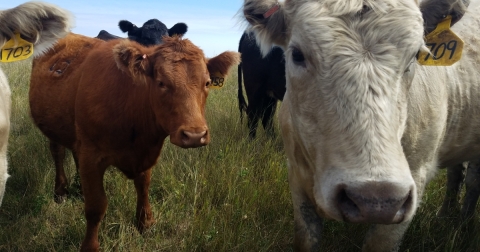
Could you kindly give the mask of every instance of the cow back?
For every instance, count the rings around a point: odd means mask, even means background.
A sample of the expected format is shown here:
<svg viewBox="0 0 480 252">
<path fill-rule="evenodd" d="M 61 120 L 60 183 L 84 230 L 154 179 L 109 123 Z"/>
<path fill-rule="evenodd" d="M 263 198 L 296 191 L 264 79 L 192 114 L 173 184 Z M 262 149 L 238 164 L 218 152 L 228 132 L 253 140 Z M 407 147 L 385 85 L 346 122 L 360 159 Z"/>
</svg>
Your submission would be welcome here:
<svg viewBox="0 0 480 252">
<path fill-rule="evenodd" d="M 51 139 L 67 147 L 71 148 L 75 139 L 75 131 L 74 124 L 75 112 L 74 108 L 79 80 L 82 77 L 85 60 L 93 47 L 104 42 L 99 40 L 90 38 L 75 34 L 70 34 L 63 39 L 59 40 L 57 44 L 43 56 L 36 58 L 33 62 L 31 80 L 29 94 L 30 100 L 31 114 L 34 119 L 35 124 Z M 62 103 L 62 107 L 57 105 Z"/>
</svg>

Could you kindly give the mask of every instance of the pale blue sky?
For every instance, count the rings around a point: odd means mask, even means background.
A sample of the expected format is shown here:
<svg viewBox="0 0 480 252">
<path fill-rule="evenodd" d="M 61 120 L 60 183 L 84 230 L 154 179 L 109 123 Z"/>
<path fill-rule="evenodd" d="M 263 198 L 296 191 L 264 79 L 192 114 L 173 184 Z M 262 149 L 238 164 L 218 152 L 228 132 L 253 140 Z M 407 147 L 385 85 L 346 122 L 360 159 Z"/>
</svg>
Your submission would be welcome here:
<svg viewBox="0 0 480 252">
<path fill-rule="evenodd" d="M 212 57 L 224 51 L 229 50 L 237 51 L 239 40 L 246 26 L 240 19 L 237 14 L 244 0 L 136 0 L 99 0 L 95 1 L 89 0 L 48 0 L 48 2 L 55 4 L 72 12 L 76 22 L 73 32 L 94 37 L 103 29 L 118 36 L 126 37 L 126 34 L 122 33 L 118 27 L 118 21 L 125 19 L 139 26 L 150 19 L 156 18 L 166 24 L 169 28 L 180 21 L 188 24 L 188 31 L 184 37 L 189 39 L 203 50 L 207 57 Z M 0 0 L 0 9 L 12 8 L 27 1 L 8 0 Z"/>
</svg>

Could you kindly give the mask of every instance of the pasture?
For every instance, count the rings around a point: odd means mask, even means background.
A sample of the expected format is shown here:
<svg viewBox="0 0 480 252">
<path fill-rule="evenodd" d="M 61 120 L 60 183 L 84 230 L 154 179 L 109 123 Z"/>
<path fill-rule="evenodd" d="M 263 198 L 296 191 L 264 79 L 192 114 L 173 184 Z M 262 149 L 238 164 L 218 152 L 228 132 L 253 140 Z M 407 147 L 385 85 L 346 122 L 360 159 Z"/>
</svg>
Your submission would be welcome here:
<svg viewBox="0 0 480 252">
<path fill-rule="evenodd" d="M 238 111 L 236 73 L 232 72 L 223 90 L 210 90 L 207 107 L 207 118 L 212 136 L 210 145 L 201 148 L 184 150 L 173 145 L 167 141 L 158 163 L 153 172 L 150 190 L 152 207 L 157 223 L 144 234 L 139 234 L 135 228 L 135 192 L 133 183 L 112 167 L 107 171 L 104 182 L 109 204 L 105 218 L 102 223 L 99 236 L 102 251 L 291 251 L 293 239 L 293 215 L 287 177 L 286 160 L 280 138 L 269 140 L 261 128 L 255 141 L 249 140 L 246 119 L 241 126 Z M 71 154 L 67 153 L 67 170 L 70 181 L 70 197 L 63 205 L 56 204 L 53 200 L 54 168 L 47 140 L 33 124 L 29 114 L 28 94 L 31 65 L 31 60 L 1 65 L 8 77 L 12 91 L 12 118 L 9 145 L 9 172 L 12 177 L 8 180 L 5 197 L 0 212 L 0 251 L 78 251 L 85 231 L 83 203 L 74 184 L 75 167 Z M 480 207 L 477 206 L 475 218 L 463 226 L 456 217 L 439 219 L 434 215 L 440 207 L 444 196 L 446 175 L 442 169 L 436 178 L 428 187 L 423 202 L 405 236 L 400 251 L 480 251 Z M 359 251 L 368 226 L 326 221 L 323 232 L 322 251 Z"/>
</svg>

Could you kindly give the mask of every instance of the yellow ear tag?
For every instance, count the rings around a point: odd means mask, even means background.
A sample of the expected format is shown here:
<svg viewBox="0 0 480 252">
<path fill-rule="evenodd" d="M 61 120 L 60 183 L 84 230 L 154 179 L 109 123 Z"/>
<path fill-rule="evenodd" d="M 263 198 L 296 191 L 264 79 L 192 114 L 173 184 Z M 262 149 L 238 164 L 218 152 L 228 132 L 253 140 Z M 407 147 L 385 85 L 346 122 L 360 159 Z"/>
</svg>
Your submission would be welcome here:
<svg viewBox="0 0 480 252">
<path fill-rule="evenodd" d="M 426 45 L 430 50 L 431 54 L 429 53 L 420 51 L 417 56 L 418 61 L 421 65 L 438 66 L 449 66 L 460 60 L 462 54 L 464 42 L 452 31 L 450 29 L 451 20 L 451 16 L 447 16 L 443 21 L 438 24 L 435 30 L 430 33 L 425 37 L 426 41 Z"/>
<path fill-rule="evenodd" d="M 29 58 L 33 53 L 33 44 L 21 38 L 19 33 L 16 33 L 15 36 L 5 43 L 5 45 L 0 50 L 1 51 L 0 56 L 0 62 L 12 62 Z"/>
<path fill-rule="evenodd" d="M 211 73 L 210 80 L 211 78 L 211 83 L 208 87 L 211 89 L 219 89 L 223 87 L 224 86 L 225 80 L 224 76 L 217 72 L 216 72 L 212 74 Z"/>
</svg>

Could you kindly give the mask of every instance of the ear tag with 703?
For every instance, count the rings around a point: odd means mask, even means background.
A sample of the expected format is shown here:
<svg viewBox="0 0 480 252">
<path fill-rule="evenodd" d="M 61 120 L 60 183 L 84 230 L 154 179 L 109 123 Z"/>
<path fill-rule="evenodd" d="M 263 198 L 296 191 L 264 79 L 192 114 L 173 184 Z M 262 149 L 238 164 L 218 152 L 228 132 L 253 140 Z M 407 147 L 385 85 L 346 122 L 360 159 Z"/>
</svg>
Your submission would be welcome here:
<svg viewBox="0 0 480 252">
<path fill-rule="evenodd" d="M 430 53 L 421 51 L 417 55 L 418 61 L 421 65 L 438 66 L 449 66 L 460 60 L 462 54 L 464 42 L 452 31 L 450 29 L 451 20 L 451 16 L 447 16 L 443 21 L 438 24 L 435 30 L 430 33 L 425 37 L 426 41 L 426 46 L 430 49 Z"/>
<path fill-rule="evenodd" d="M 0 50 L 0 62 L 12 62 L 29 58 L 33 53 L 33 44 L 21 38 L 20 34 L 16 33 L 14 38 L 13 36 L 9 41 L 8 40 L 5 44 Z"/>
</svg>

